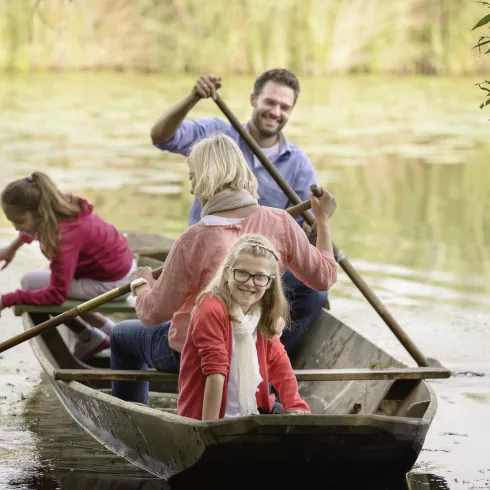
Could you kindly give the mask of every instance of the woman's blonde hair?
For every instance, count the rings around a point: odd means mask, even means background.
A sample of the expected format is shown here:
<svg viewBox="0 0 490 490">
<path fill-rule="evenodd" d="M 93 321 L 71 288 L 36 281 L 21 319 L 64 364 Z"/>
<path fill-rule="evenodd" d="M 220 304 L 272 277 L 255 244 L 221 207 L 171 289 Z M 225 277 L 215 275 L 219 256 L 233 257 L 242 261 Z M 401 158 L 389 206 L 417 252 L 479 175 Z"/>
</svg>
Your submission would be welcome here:
<svg viewBox="0 0 490 490">
<path fill-rule="evenodd" d="M 254 198 L 258 198 L 258 186 L 256 177 L 249 168 L 242 152 L 234 140 L 222 133 L 216 133 L 197 142 L 192 148 L 187 160 L 190 172 L 195 176 L 194 194 L 201 202 L 207 201 L 216 194 L 225 190 L 237 191 L 246 189 Z"/>
<path fill-rule="evenodd" d="M 59 230 L 59 220 L 64 219 L 75 218 L 81 209 L 78 200 L 62 193 L 48 176 L 41 172 L 34 172 L 31 176 L 8 183 L 1 195 L 1 203 L 4 210 L 8 207 L 10 212 L 15 215 L 30 212 L 37 221 L 37 235 L 46 256 L 49 260 L 53 260 L 58 253 L 60 241 Z"/>
<path fill-rule="evenodd" d="M 289 319 L 289 306 L 283 290 L 278 267 L 279 259 L 277 253 L 268 239 L 262 235 L 256 234 L 247 234 L 242 236 L 233 244 L 222 264 L 207 286 L 197 297 L 196 306 L 200 303 L 205 295 L 210 294 L 223 301 L 228 311 L 230 321 L 237 321 L 236 310 L 236 305 L 232 298 L 228 283 L 228 279 L 232 273 L 232 268 L 238 258 L 242 254 L 248 254 L 254 257 L 264 257 L 268 259 L 271 265 L 272 283 L 260 300 L 262 311 L 258 327 L 264 336 L 271 339 L 278 334 L 279 321 L 282 318 L 287 326 Z"/>
</svg>

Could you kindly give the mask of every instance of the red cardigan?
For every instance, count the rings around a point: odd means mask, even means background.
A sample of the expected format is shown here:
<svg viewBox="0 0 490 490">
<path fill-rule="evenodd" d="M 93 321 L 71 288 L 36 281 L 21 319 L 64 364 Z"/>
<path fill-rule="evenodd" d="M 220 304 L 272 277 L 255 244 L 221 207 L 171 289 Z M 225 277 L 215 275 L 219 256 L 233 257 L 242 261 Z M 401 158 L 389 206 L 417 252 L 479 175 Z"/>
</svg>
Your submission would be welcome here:
<svg viewBox="0 0 490 490">
<path fill-rule="evenodd" d="M 60 245 L 58 254 L 50 264 L 51 274 L 50 284 L 46 287 L 35 291 L 20 290 L 2 295 L 1 299 L 4 306 L 9 307 L 16 304 L 53 305 L 61 304 L 67 299 L 70 284 L 74 278 L 89 278 L 103 282 L 113 282 L 123 278 L 130 270 L 133 259 L 133 255 L 126 238 L 119 233 L 117 229 L 92 212 L 94 207 L 83 199 L 78 198 L 83 206 L 75 220 L 64 220 L 59 223 L 60 239 Z M 26 243 L 30 243 L 37 238 L 26 234 L 20 233 L 21 239 Z"/>
<path fill-rule="evenodd" d="M 219 417 L 224 417 L 226 407 L 228 380 L 232 351 L 232 327 L 225 305 L 215 297 L 207 295 L 193 313 L 186 341 L 181 356 L 179 383 L 178 414 L 184 416 L 202 420 L 202 413 L 206 376 L 213 374 L 223 374 L 225 378 L 222 400 Z M 277 335 L 271 342 L 258 330 L 256 343 L 260 372 L 262 379 L 256 397 L 258 407 L 271 413 L 276 396 L 269 394 L 269 379 L 277 390 L 285 410 L 305 410 L 311 414 L 308 404 L 299 397 L 297 381 L 287 354 Z"/>
</svg>

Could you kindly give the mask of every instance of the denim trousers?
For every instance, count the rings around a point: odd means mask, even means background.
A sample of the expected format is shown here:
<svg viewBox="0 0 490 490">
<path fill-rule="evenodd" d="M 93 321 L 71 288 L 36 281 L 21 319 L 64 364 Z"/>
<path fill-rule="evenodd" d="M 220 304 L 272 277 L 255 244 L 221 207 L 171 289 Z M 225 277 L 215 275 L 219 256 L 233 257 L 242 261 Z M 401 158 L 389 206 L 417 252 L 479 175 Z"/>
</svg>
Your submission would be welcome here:
<svg viewBox="0 0 490 490">
<path fill-rule="evenodd" d="M 110 363 L 111 369 L 124 370 L 146 370 L 148 366 L 164 372 L 179 373 L 180 354 L 169 347 L 168 340 L 168 332 L 170 325 L 170 320 L 160 325 L 149 327 L 144 326 L 139 320 L 127 320 L 115 325 L 111 333 L 111 359 Z M 112 394 L 123 400 L 148 404 L 149 382 L 115 381 L 112 384 Z"/>
<path fill-rule="evenodd" d="M 308 328 L 311 323 L 317 316 L 326 302 L 328 295 L 328 291 L 317 291 L 310 288 L 304 284 L 293 275 L 288 268 L 282 277 L 286 297 L 290 306 L 290 312 L 291 320 L 290 324 L 283 332 L 281 336 L 281 341 L 285 348 L 289 352 L 292 348 Z"/>
</svg>

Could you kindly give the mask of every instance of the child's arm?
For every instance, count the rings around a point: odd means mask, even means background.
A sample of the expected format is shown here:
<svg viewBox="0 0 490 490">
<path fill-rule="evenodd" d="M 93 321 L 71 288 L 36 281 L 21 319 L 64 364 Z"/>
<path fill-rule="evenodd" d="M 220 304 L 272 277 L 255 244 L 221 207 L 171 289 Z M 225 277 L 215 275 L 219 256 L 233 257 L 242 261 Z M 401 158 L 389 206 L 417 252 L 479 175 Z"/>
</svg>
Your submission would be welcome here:
<svg viewBox="0 0 490 490">
<path fill-rule="evenodd" d="M 205 297 L 194 311 L 191 322 L 192 326 L 190 334 L 192 341 L 197 349 L 200 360 L 202 372 L 206 379 L 203 398 L 202 415 L 202 420 L 217 420 L 220 416 L 220 411 L 223 404 L 223 397 L 225 388 L 224 384 L 230 368 L 230 355 L 227 348 L 231 327 L 227 312 L 223 303 L 212 296 Z"/>
<path fill-rule="evenodd" d="M 212 374 L 207 376 L 205 385 L 202 414 L 202 420 L 215 420 L 219 419 L 220 410 L 222 402 L 223 389 L 225 377 L 223 374 Z"/>
<path fill-rule="evenodd" d="M 70 284 L 74 277 L 77 266 L 80 250 L 80 238 L 75 234 L 62 235 L 60 242 L 60 250 L 57 255 L 50 263 L 51 276 L 48 286 L 37 290 L 25 290 L 19 289 L 13 292 L 1 295 L 1 303 L 7 307 L 19 304 L 42 305 L 58 305 L 63 303 L 67 298 Z"/>
<path fill-rule="evenodd" d="M 25 242 L 19 235 L 9 246 L 4 248 L 0 250 L 0 260 L 5 262 L 1 269 L 2 270 L 6 268 L 14 258 L 17 251 Z"/>
<path fill-rule="evenodd" d="M 267 357 L 269 376 L 271 382 L 278 391 L 281 402 L 288 413 L 303 413 L 310 414 L 311 412 L 307 403 L 299 396 L 297 380 L 295 376 L 288 356 L 283 345 L 280 341 L 279 337 L 275 336 L 271 344 L 269 344 L 267 350 L 268 354 Z"/>
</svg>

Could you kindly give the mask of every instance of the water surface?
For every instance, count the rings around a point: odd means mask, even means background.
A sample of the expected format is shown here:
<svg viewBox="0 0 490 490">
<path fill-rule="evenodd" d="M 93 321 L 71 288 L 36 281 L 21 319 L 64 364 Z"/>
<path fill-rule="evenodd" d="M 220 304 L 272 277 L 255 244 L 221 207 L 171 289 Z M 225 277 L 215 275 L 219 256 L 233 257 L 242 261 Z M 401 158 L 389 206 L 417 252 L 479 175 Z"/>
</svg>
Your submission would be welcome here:
<svg viewBox="0 0 490 490">
<path fill-rule="evenodd" d="M 318 173 L 320 182 L 335 194 L 339 205 L 333 221 L 335 240 L 422 351 L 457 372 L 453 379 L 431 382 L 438 395 L 439 408 L 418 462 L 406 482 L 374 483 L 374 488 L 444 489 L 459 490 L 490 488 L 489 430 L 490 390 L 490 283 L 490 175 L 485 169 L 490 155 L 488 114 L 478 109 L 480 95 L 472 79 L 403 78 L 353 78 L 339 79 L 302 79 L 302 92 L 285 135 L 307 151 Z M 191 198 L 183 157 L 163 153 L 150 145 L 149 133 L 152 123 L 173 103 L 186 95 L 194 80 L 127 74 L 59 74 L 5 77 L 0 80 L 0 149 L 1 185 L 39 169 L 48 173 L 66 190 L 88 197 L 102 216 L 124 230 L 143 230 L 175 237 L 185 229 Z M 26 343 L 0 355 L 0 489 L 168 488 L 155 479 L 101 448 L 69 418 L 47 383 L 41 379 L 39 367 Z M 412 362 L 388 328 L 380 320 L 343 272 L 331 293 L 332 313 L 401 360 Z M 47 265 L 34 246 L 22 247 L 14 263 L 0 274 L 3 292 L 16 287 L 21 273 Z M 243 121 L 251 112 L 246 99 L 253 80 L 242 78 L 225 78 L 222 97 Z M 0 319 L 0 341 L 21 331 L 20 320 L 6 310 Z M 212 101 L 204 101 L 192 112 L 193 117 L 220 116 Z M 0 247 L 15 237 L 4 215 L 0 215 Z"/>
</svg>

